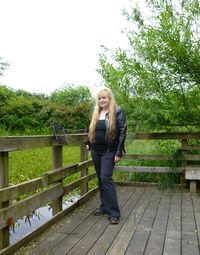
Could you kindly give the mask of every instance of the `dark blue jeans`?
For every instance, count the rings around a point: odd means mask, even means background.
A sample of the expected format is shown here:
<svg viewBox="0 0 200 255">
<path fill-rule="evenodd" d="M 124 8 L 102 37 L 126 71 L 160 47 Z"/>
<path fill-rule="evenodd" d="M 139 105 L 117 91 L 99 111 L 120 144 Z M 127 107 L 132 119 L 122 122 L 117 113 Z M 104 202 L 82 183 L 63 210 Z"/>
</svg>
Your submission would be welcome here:
<svg viewBox="0 0 200 255">
<path fill-rule="evenodd" d="M 116 152 L 99 152 L 92 150 L 91 155 L 97 175 L 98 181 L 98 185 L 100 193 L 100 199 L 101 203 L 99 208 L 107 213 L 109 219 L 110 218 L 114 217 L 119 218 L 120 216 L 120 212 L 118 204 L 116 191 L 114 182 L 113 181 L 112 177 L 114 166 L 115 166 L 114 159 Z"/>
</svg>

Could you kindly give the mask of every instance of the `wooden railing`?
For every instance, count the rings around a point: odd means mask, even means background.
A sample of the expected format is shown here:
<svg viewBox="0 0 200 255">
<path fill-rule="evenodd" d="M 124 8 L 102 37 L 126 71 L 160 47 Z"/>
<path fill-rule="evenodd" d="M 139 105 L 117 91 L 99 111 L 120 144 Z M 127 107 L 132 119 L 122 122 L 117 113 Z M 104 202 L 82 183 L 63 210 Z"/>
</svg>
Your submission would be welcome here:
<svg viewBox="0 0 200 255">
<path fill-rule="evenodd" d="M 94 172 L 88 174 L 88 168 L 93 165 L 91 160 L 88 160 L 88 152 L 83 144 L 86 142 L 87 134 L 72 134 L 68 140 L 69 144 L 75 144 L 77 139 L 81 144 L 80 162 L 69 166 L 63 166 L 62 159 L 62 155 L 63 145 L 58 144 L 52 136 L 12 137 L 0 137 L 0 250 L 0 254 L 7 254 L 6 251 L 9 244 L 9 226 L 22 217 L 27 216 L 36 209 L 48 203 L 52 203 L 53 217 L 40 228 L 43 229 L 51 224 L 66 213 L 66 209 L 62 210 L 62 204 L 63 196 L 67 194 L 78 187 L 81 189 L 81 198 L 67 210 L 71 210 L 78 204 L 82 203 L 98 189 L 88 190 L 88 183 L 97 176 Z M 8 171 L 9 173 L 9 152 L 19 150 L 23 150 L 43 147 L 52 147 L 52 170 L 45 173 L 39 178 L 15 185 L 9 187 Z M 196 154 L 190 155 L 190 151 L 195 150 L 200 150 L 200 145 L 196 144 L 190 144 L 190 140 L 195 140 L 200 139 L 200 133 L 138 133 L 134 135 L 134 140 L 180 140 L 180 166 L 175 169 L 181 175 L 181 182 L 184 182 L 187 178 L 190 182 L 190 191 L 196 191 L 196 181 L 200 179 L 200 167 L 187 165 L 187 161 L 200 161 L 200 155 Z M 171 172 L 171 168 L 166 166 L 118 166 L 114 167 L 117 171 L 132 172 L 141 172 L 162 173 Z M 173 155 L 137 154 L 126 153 L 123 159 L 140 160 L 147 160 L 158 161 L 162 160 L 173 161 Z M 81 173 L 81 177 L 75 181 L 64 186 L 62 179 L 79 172 Z M 20 247 L 37 233 L 33 231 L 22 240 L 12 246 L 13 250 Z M 26 198 L 19 201 L 15 201 L 16 198 L 25 194 Z M 31 192 L 35 194 L 30 195 Z"/>
<path fill-rule="evenodd" d="M 80 153 L 80 162 L 69 166 L 63 166 L 62 151 L 64 146 L 57 143 L 52 136 L 13 137 L 0 137 L 0 246 L 1 254 L 8 245 L 9 247 L 9 227 L 16 221 L 21 218 L 30 214 L 37 209 L 49 203 L 53 204 L 52 205 L 53 218 L 46 224 L 47 226 L 51 222 L 55 221 L 56 217 L 60 217 L 65 212 L 62 208 L 63 202 L 63 196 L 77 188 L 80 188 L 81 197 L 72 207 L 83 202 L 97 190 L 97 187 L 89 191 L 88 188 L 88 183 L 97 176 L 95 172 L 88 174 L 88 168 L 93 165 L 92 161 L 88 159 L 88 152 L 85 148 L 84 143 L 86 140 L 87 134 L 82 134 L 78 135 L 71 135 L 72 139 L 68 139 L 69 144 L 74 144 L 76 139 L 82 143 Z M 9 152 L 36 148 L 42 148 L 44 147 L 52 147 L 52 170 L 42 175 L 41 177 L 15 185 L 9 187 L 8 171 L 9 173 Z M 73 182 L 66 185 L 63 184 L 63 179 L 76 173 L 81 173 L 80 178 Z M 16 198 L 25 195 L 26 198 L 16 202 L 10 202 L 12 201 L 16 201 Z M 34 195 L 30 195 L 31 192 Z"/>
<path fill-rule="evenodd" d="M 194 165 L 190 163 L 195 161 L 198 163 L 200 160 L 200 154 L 190 154 L 196 151 L 200 151 L 200 144 L 198 144 L 200 137 L 200 132 L 192 133 L 181 132 L 179 133 L 138 133 L 134 134 L 134 140 L 178 140 L 180 143 L 180 147 L 178 148 L 179 152 L 179 160 L 180 166 L 175 167 L 163 166 L 116 166 L 115 170 L 126 172 L 161 173 L 166 173 L 175 172 L 180 173 L 180 183 L 184 184 L 187 179 L 189 182 L 190 188 L 190 192 L 196 192 L 197 188 L 197 181 L 200 180 L 200 164 Z M 124 155 L 124 159 L 130 159 L 160 161 L 174 161 L 174 155 L 168 155 L 146 154 L 131 154 L 127 153 Z M 192 144 L 191 145 L 190 141 L 195 139 L 196 143 Z"/>
</svg>

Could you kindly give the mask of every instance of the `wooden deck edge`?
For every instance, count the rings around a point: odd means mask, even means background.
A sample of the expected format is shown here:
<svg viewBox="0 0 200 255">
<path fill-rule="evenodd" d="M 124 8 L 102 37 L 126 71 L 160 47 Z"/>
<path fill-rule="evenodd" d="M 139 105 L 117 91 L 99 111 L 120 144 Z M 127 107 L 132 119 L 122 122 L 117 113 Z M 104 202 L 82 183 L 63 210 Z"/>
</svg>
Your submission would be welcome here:
<svg viewBox="0 0 200 255">
<path fill-rule="evenodd" d="M 28 242 L 29 242 L 35 237 L 53 224 L 55 223 L 64 216 L 66 215 L 78 206 L 83 204 L 84 203 L 92 196 L 98 191 L 98 187 L 96 187 L 84 195 L 82 197 L 69 207 L 60 212 L 54 216 L 49 220 L 32 232 L 27 234 L 21 239 L 15 243 L 5 248 L 0 251 L 0 255 L 8 255 L 12 254 Z"/>
<path fill-rule="evenodd" d="M 158 183 L 152 182 L 125 182 L 115 181 L 115 184 L 121 186 L 129 186 L 144 187 L 154 187 L 158 186 Z M 185 184 L 174 184 L 175 188 L 180 189 L 185 188 L 183 189 L 187 188 L 187 185 Z"/>
</svg>

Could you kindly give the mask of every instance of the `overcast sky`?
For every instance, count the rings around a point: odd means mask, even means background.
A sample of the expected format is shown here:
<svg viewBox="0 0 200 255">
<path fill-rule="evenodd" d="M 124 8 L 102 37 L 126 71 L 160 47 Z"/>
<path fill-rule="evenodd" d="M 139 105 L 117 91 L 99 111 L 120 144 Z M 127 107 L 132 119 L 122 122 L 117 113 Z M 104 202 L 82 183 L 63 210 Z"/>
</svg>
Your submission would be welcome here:
<svg viewBox="0 0 200 255">
<path fill-rule="evenodd" d="M 104 45 L 112 49 L 116 48 L 120 46 L 124 48 L 128 43 L 125 35 L 121 31 L 126 25 L 126 19 L 122 15 L 122 8 L 130 10 L 131 0 L 0 0 L 0 22 L 1 26 L 0 37 L 0 56 L 6 61 L 10 63 L 9 69 L 4 72 L 4 76 L 0 78 L 0 84 L 4 84 L 14 89 L 21 89 L 32 92 L 49 94 L 59 88 L 63 87 L 64 83 L 71 83 L 79 85 L 87 85 L 93 89 L 101 84 L 101 76 L 95 71 L 98 66 L 98 56 L 101 51 L 100 45 Z"/>
</svg>

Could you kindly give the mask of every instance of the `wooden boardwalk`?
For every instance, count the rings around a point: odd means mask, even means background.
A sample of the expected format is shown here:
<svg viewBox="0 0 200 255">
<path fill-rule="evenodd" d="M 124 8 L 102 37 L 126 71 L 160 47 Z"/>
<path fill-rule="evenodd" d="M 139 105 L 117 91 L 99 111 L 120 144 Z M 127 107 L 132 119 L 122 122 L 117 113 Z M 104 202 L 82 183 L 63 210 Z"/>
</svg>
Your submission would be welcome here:
<svg viewBox="0 0 200 255">
<path fill-rule="evenodd" d="M 191 194 L 187 191 L 163 192 L 152 187 L 117 186 L 119 200 L 122 216 L 119 225 L 110 225 L 106 215 L 100 216 L 94 216 L 92 213 L 98 205 L 98 193 L 83 205 L 77 208 L 27 245 L 16 252 L 15 254 L 39 255 L 44 254 L 58 255 L 71 254 L 78 255 L 82 254 L 95 255 L 124 255 L 122 254 L 131 255 L 158 255 L 162 254 L 169 255 L 196 255 L 200 254 L 200 196 L 197 194 Z"/>
</svg>

